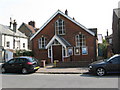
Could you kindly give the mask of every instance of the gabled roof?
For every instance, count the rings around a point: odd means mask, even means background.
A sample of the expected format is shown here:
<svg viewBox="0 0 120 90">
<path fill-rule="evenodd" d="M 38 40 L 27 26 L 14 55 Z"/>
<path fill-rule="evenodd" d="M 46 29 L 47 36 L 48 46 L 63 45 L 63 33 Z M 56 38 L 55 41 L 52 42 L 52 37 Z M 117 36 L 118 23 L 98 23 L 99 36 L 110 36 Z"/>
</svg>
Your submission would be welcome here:
<svg viewBox="0 0 120 90">
<path fill-rule="evenodd" d="M 27 36 L 19 31 L 20 30 L 16 30 L 16 32 L 12 31 L 9 27 L 10 26 L 7 26 L 0 24 L 0 31 L 2 34 L 13 35 L 11 36 L 15 35 L 13 36 L 23 37 L 27 38 Z"/>
<path fill-rule="evenodd" d="M 29 25 L 25 23 L 21 23 L 23 24 L 18 28 L 20 29 L 24 24 L 32 33 L 33 34 L 36 32 L 33 26 Z"/>
<path fill-rule="evenodd" d="M 53 36 L 53 37 L 46 46 L 46 49 L 50 47 L 54 41 L 56 39 L 62 46 L 66 47 L 71 46 L 63 37 L 60 37 L 56 35 Z"/>
<path fill-rule="evenodd" d="M 52 15 L 54 16 L 50 17 L 51 18 L 47 20 L 45 24 L 43 24 L 43 26 L 29 39 L 32 40 L 42 29 L 43 31 L 43 29 L 53 18 L 59 14 L 63 15 L 65 17 L 77 25 L 82 28 L 90 34 L 94 36 L 96 35 L 91 31 L 87 29 L 87 28 L 76 21 L 74 20 L 70 17 L 59 10 L 54 14 Z"/>
</svg>

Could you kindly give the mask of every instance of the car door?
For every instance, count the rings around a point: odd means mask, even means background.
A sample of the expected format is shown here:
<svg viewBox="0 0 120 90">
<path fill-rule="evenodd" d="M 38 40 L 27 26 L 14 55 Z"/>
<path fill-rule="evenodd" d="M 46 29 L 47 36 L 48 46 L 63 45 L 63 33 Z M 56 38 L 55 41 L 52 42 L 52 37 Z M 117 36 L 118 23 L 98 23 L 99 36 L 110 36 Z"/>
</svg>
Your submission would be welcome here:
<svg viewBox="0 0 120 90">
<path fill-rule="evenodd" d="M 15 59 L 12 59 L 8 61 L 5 65 L 5 69 L 10 72 L 14 72 L 15 71 L 14 67 Z"/>
<path fill-rule="evenodd" d="M 119 58 L 117 57 L 116 57 L 112 58 L 112 59 L 108 61 L 108 71 L 111 72 L 118 72 L 119 70 L 119 63 L 118 62 Z"/>
<path fill-rule="evenodd" d="M 22 62 L 20 58 L 16 58 L 15 60 L 14 67 L 16 72 L 17 70 L 17 72 L 21 70 L 22 68 Z"/>
<path fill-rule="evenodd" d="M 118 71 L 120 74 L 120 55 L 118 58 Z"/>
</svg>

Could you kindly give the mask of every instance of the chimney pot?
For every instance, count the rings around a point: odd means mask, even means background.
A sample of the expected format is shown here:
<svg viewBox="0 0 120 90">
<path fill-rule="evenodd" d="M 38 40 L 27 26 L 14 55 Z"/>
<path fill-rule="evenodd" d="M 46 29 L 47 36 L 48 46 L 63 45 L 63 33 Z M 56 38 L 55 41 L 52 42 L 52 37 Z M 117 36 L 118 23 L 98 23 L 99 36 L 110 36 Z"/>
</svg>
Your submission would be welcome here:
<svg viewBox="0 0 120 90">
<path fill-rule="evenodd" d="M 74 16 L 73 19 L 74 20 L 75 20 Z"/>
<path fill-rule="evenodd" d="M 66 8 L 65 13 L 67 16 L 68 14 L 68 12 Z"/>
<path fill-rule="evenodd" d="M 35 27 L 35 21 L 32 21 L 28 22 L 28 24 L 34 27 Z"/>
<path fill-rule="evenodd" d="M 15 20 L 14 19 L 13 26 L 13 31 L 16 32 L 17 26 L 17 24 Z"/>
<path fill-rule="evenodd" d="M 12 22 L 12 18 L 10 16 L 10 26 L 9 26 L 11 29 Z"/>
<path fill-rule="evenodd" d="M 108 28 L 107 30 L 107 37 L 108 35 Z"/>
</svg>

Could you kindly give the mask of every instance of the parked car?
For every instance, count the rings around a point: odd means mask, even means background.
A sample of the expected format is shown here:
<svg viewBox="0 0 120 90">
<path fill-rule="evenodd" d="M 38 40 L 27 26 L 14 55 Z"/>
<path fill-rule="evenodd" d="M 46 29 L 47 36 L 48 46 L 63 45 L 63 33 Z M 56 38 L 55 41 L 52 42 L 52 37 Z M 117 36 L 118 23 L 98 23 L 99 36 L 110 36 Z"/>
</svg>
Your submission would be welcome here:
<svg viewBox="0 0 120 90">
<path fill-rule="evenodd" d="M 9 72 L 20 72 L 24 74 L 31 72 L 33 72 L 37 71 L 40 67 L 39 68 L 39 64 L 38 60 L 32 57 L 22 56 L 23 57 L 18 57 L 14 58 L 3 64 L 2 65 L 2 69 L 1 67 L 2 71 L 1 69 L 2 73 Z"/>
<path fill-rule="evenodd" d="M 111 58 L 103 60 L 97 61 L 94 62 L 89 65 L 89 72 L 93 74 L 95 74 L 99 76 L 102 76 L 108 73 L 120 73 L 120 55 L 115 55 L 111 57 Z"/>
</svg>

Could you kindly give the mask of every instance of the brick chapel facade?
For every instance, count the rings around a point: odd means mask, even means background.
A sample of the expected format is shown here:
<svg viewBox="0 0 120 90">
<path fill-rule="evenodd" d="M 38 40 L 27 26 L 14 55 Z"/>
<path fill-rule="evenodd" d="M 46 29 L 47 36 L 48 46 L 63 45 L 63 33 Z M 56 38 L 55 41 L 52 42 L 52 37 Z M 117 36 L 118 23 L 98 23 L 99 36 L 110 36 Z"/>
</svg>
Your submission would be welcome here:
<svg viewBox="0 0 120 90">
<path fill-rule="evenodd" d="M 77 61 L 94 61 L 96 60 L 97 50 L 97 42 L 96 44 L 97 39 L 94 32 L 91 31 L 76 21 L 72 18 L 68 16 L 68 12 L 67 11 L 64 13 L 59 10 L 48 20 L 47 21 L 31 38 L 32 44 L 32 50 L 34 54 L 34 57 L 38 59 L 39 60 L 45 60 L 49 63 L 53 63 L 55 60 L 59 60 L 59 62 Z"/>
</svg>

